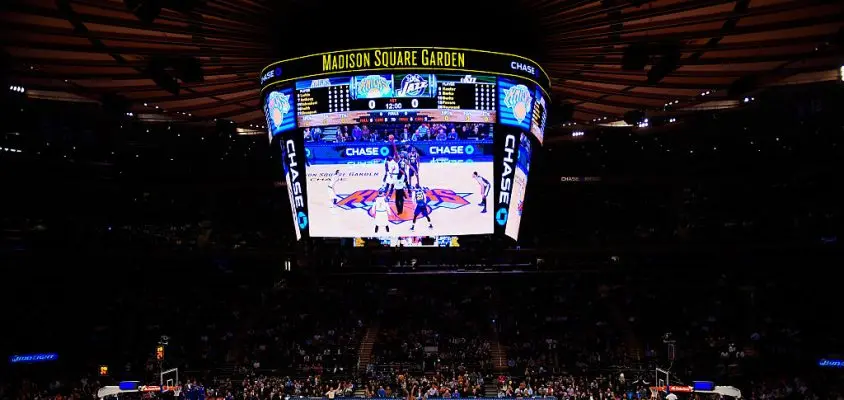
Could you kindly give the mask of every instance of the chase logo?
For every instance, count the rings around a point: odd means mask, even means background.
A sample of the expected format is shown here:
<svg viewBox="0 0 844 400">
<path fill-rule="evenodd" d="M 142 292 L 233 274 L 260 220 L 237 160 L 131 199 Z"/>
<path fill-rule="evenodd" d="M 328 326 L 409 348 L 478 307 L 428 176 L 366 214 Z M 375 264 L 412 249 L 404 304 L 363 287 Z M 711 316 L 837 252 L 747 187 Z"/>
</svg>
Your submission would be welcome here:
<svg viewBox="0 0 844 400">
<path fill-rule="evenodd" d="M 375 98 L 388 97 L 392 92 L 391 82 L 379 75 L 368 75 L 370 76 L 363 77 L 356 85 L 354 92 L 357 98 Z"/>
<path fill-rule="evenodd" d="M 301 230 L 305 229 L 308 226 L 309 222 L 307 215 L 303 212 L 299 211 L 297 215 L 297 222 L 300 229 Z"/>
<path fill-rule="evenodd" d="M 511 87 L 506 90 L 503 104 L 511 110 L 514 118 L 521 125 L 527 116 L 527 113 L 530 108 L 532 100 L 532 95 L 525 85 L 520 84 Z"/>
<path fill-rule="evenodd" d="M 345 149 L 345 156 L 379 156 L 386 157 L 389 155 L 390 151 L 388 147 L 350 147 Z"/>
<path fill-rule="evenodd" d="M 495 215 L 495 219 L 497 224 L 501 226 L 505 225 L 508 219 L 508 212 L 505 208 L 501 207 L 503 208 L 499 208 Z"/>
<path fill-rule="evenodd" d="M 513 70 L 521 71 L 526 72 L 534 76 L 537 76 L 536 68 L 533 66 L 522 63 L 516 61 L 512 61 L 510 65 Z"/>
<path fill-rule="evenodd" d="M 401 88 L 397 92 L 397 96 L 407 97 L 418 96 L 424 93 L 424 91 L 429 87 L 428 81 L 423 78 L 418 74 L 409 74 L 404 77 L 401 82 Z"/>
<path fill-rule="evenodd" d="M 261 78 L 261 82 L 262 86 L 267 80 L 277 77 L 281 75 L 281 67 L 276 67 L 276 68 L 272 70 L 265 73 Z"/>
<path fill-rule="evenodd" d="M 285 116 L 291 111 L 290 96 L 277 91 L 274 91 L 269 94 L 266 105 L 267 111 L 271 124 L 273 125 L 271 131 L 274 131 L 281 126 L 284 121 Z"/>
<path fill-rule="evenodd" d="M 475 148 L 471 145 L 464 146 L 430 146 L 427 152 L 431 155 L 471 155 L 475 153 Z"/>
</svg>

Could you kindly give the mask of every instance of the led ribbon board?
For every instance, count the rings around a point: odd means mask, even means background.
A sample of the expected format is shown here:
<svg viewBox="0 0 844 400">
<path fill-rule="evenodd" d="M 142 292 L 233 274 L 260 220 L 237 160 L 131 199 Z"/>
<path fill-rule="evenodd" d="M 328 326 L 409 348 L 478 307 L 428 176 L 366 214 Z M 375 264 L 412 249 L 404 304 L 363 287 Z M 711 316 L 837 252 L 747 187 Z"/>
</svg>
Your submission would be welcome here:
<svg viewBox="0 0 844 400">
<path fill-rule="evenodd" d="M 537 62 L 521 56 L 505 53 L 468 49 L 436 47 L 386 47 L 348 50 L 320 53 L 278 61 L 265 67 L 260 74 L 260 80 L 262 91 L 277 84 L 292 83 L 297 80 L 326 78 L 333 75 L 363 75 L 380 71 L 403 71 L 415 73 L 422 71 L 431 72 L 460 72 L 469 74 L 494 75 L 527 80 L 541 87 L 544 92 L 550 92 L 551 86 L 550 79 Z"/>
</svg>

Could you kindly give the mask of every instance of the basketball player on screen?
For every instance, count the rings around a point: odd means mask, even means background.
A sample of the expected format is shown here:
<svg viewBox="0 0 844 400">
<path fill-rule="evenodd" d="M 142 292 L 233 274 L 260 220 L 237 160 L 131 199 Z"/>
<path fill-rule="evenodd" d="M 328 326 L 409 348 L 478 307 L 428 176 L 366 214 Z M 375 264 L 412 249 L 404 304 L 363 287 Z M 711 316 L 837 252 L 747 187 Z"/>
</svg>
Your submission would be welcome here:
<svg viewBox="0 0 844 400">
<path fill-rule="evenodd" d="M 386 158 L 385 167 L 385 175 L 384 182 L 387 186 L 387 196 L 391 198 L 397 180 L 399 176 L 399 168 L 398 155 Z"/>
<path fill-rule="evenodd" d="M 407 161 L 408 169 L 407 174 L 408 178 L 408 182 L 412 184 L 412 178 L 415 176 L 417 180 L 416 185 L 420 185 L 419 170 L 419 154 L 416 148 L 411 146 L 411 148 L 407 156 Z"/>
<path fill-rule="evenodd" d="M 480 186 L 480 191 L 482 199 L 478 205 L 482 207 L 481 213 L 486 213 L 487 211 L 486 205 L 488 195 L 491 188 L 490 182 L 485 178 L 481 176 L 475 171 L 473 173 L 473 177 Z"/>
<path fill-rule="evenodd" d="M 387 202 L 386 193 L 383 191 L 379 191 L 378 196 L 375 201 L 374 205 L 375 215 L 374 214 L 375 222 L 375 228 L 374 230 L 376 234 L 379 232 L 379 227 L 384 226 L 386 232 L 389 233 L 389 221 L 388 214 L 389 206 Z"/>
<path fill-rule="evenodd" d="M 331 199 L 331 203 L 330 207 L 333 208 L 335 207 L 337 202 L 338 196 L 336 192 L 336 186 L 340 178 L 340 171 L 338 168 L 330 178 L 328 186 L 328 190 L 329 198 Z"/>
<path fill-rule="evenodd" d="M 413 223 L 412 224 L 410 230 L 413 231 L 415 230 L 415 225 L 417 218 L 421 215 L 426 218 L 429 224 L 429 229 L 433 229 L 432 222 L 429 216 L 428 207 L 428 200 L 427 195 L 425 190 L 417 184 L 415 187 L 414 198 L 416 203 L 416 207 L 414 211 Z"/>
</svg>

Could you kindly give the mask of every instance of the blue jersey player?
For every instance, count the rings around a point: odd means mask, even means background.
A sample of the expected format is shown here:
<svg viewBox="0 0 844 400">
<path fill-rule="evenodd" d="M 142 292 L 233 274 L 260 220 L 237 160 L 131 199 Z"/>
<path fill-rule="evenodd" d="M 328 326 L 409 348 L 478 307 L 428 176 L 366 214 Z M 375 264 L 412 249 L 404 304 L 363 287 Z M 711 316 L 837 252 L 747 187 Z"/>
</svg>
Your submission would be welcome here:
<svg viewBox="0 0 844 400">
<path fill-rule="evenodd" d="M 407 155 L 407 160 L 408 170 L 407 172 L 408 180 L 410 183 L 415 175 L 416 178 L 416 184 L 419 185 L 420 184 L 419 171 L 419 154 L 416 148 L 412 147 Z"/>
<path fill-rule="evenodd" d="M 481 176 L 475 171 L 473 173 L 473 177 L 480 186 L 480 192 L 482 199 L 478 205 L 482 207 L 481 213 L 487 213 L 486 203 L 489 192 L 491 188 L 490 182 L 485 178 Z"/>
<path fill-rule="evenodd" d="M 428 198 L 425 190 L 418 185 L 415 186 L 414 199 L 416 203 L 416 207 L 414 211 L 413 223 L 410 229 L 411 231 L 415 230 L 415 224 L 417 219 L 420 214 L 425 217 L 429 223 L 429 229 L 433 229 L 431 220 L 429 216 L 428 205 Z"/>
</svg>

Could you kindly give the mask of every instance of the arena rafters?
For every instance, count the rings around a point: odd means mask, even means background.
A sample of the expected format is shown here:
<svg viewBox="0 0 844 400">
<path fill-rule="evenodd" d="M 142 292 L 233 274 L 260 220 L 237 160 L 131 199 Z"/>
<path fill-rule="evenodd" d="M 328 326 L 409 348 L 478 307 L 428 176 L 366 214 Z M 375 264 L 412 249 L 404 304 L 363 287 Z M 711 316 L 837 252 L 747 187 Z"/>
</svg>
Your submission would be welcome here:
<svg viewBox="0 0 844 400">
<path fill-rule="evenodd" d="M 505 15 L 488 23 L 506 26 L 506 34 L 518 38 L 524 27 L 537 26 L 537 37 L 522 37 L 540 50 L 530 55 L 543 65 L 551 78 L 557 100 L 571 107 L 571 117 L 561 121 L 589 125 L 621 124 L 628 111 L 643 111 L 653 115 L 677 115 L 698 110 L 724 109 L 738 106 L 745 95 L 770 85 L 839 79 L 841 37 L 844 6 L 838 2 L 815 0 L 757 0 L 632 1 L 590 0 L 569 2 L 525 0 L 512 5 L 528 19 L 508 22 Z M 275 2 L 264 0 L 241 0 L 178 2 L 159 10 L 147 5 L 130 11 L 123 2 L 114 0 L 78 0 L 36 1 L 14 0 L 6 2 L 0 16 L 3 22 L 2 57 L 10 85 L 25 87 L 27 96 L 75 101 L 102 101 L 105 95 L 122 99 L 127 111 L 145 120 L 199 122 L 230 118 L 242 128 L 261 130 L 264 120 L 259 102 L 256 71 L 280 58 L 278 47 L 303 48 L 302 40 L 321 34 L 289 31 L 283 41 L 272 16 L 336 6 L 327 0 L 290 5 L 281 10 Z M 409 38 L 440 46 L 437 35 L 425 42 L 426 33 L 402 33 L 396 30 L 391 42 L 373 37 L 377 45 L 396 45 Z M 452 13 L 482 9 L 482 2 L 468 2 Z M 483 15 L 507 14 L 499 9 Z M 489 48 L 496 45 L 495 40 L 487 39 Z"/>
</svg>

